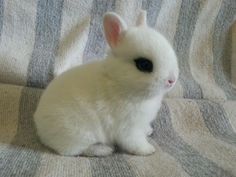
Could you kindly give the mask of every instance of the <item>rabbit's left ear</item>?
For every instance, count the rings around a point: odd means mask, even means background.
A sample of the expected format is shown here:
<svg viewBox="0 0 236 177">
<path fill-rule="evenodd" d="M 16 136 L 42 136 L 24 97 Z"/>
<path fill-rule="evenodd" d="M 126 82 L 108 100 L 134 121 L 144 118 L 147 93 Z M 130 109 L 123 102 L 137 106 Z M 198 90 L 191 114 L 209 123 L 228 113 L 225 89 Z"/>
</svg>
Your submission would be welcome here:
<svg viewBox="0 0 236 177">
<path fill-rule="evenodd" d="M 112 12 L 109 12 L 105 14 L 103 21 L 104 30 L 106 38 L 107 41 L 111 48 L 112 48 L 116 47 L 120 40 L 122 35 L 121 35 L 127 28 L 127 26 L 123 19 L 118 15 L 117 14 Z"/>
<path fill-rule="evenodd" d="M 147 20 L 147 14 L 145 10 L 140 10 L 139 16 L 138 17 L 136 23 L 137 26 L 146 26 L 147 24 L 146 20 L 147 22 L 146 18 Z"/>
</svg>

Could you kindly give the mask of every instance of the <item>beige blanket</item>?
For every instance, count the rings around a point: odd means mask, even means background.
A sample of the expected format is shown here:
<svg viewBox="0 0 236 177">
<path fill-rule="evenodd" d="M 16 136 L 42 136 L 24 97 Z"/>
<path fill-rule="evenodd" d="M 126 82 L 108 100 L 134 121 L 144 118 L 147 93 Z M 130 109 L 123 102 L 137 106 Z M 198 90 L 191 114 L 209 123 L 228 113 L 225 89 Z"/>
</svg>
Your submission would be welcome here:
<svg viewBox="0 0 236 177">
<path fill-rule="evenodd" d="M 123 177 L 127 176 L 152 177 L 231 177 L 236 175 L 236 87 L 236 29 L 233 25 L 236 18 L 236 0 L 230 0 L 101 0 L 0 0 L 0 140 L 0 177 L 57 177 L 92 176 Z M 175 88 L 165 99 L 156 120 L 153 122 L 154 132 L 151 139 L 156 148 L 156 153 L 150 156 L 144 157 L 135 156 L 119 153 L 104 158 L 62 157 L 42 146 L 37 139 L 32 118 L 42 91 L 53 78 L 62 72 L 72 67 L 103 57 L 107 48 L 102 31 L 102 15 L 107 11 L 115 11 L 123 16 L 129 25 L 133 25 L 140 7 L 147 10 L 147 16 L 148 24 L 165 35 L 173 46 L 179 59 L 180 71 L 180 78 Z M 75 56 L 72 51 L 77 51 Z"/>
</svg>

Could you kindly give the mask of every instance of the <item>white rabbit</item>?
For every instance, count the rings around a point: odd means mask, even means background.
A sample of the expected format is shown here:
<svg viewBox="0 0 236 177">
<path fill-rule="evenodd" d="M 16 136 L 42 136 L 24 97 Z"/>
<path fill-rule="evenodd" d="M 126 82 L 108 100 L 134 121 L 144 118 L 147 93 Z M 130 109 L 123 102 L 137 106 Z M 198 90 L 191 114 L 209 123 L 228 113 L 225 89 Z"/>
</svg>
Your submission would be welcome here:
<svg viewBox="0 0 236 177">
<path fill-rule="evenodd" d="M 111 12 L 105 14 L 104 19 L 104 28 L 106 39 L 111 49 L 105 59 L 76 67 L 63 73 L 52 81 L 44 92 L 41 98 L 37 109 L 34 116 L 37 132 L 43 144 L 53 149 L 61 155 L 70 155 L 103 156 L 111 154 L 114 149 L 114 145 L 129 153 L 139 155 L 148 155 L 155 151 L 154 147 L 147 141 L 147 137 L 152 131 L 150 124 L 155 118 L 160 107 L 162 99 L 165 93 L 173 87 L 177 80 L 179 71 L 177 59 L 175 53 L 170 45 L 164 37 L 160 34 L 146 25 L 146 12 L 142 11 L 137 21 L 137 26 L 128 28 L 120 16 Z"/>
</svg>

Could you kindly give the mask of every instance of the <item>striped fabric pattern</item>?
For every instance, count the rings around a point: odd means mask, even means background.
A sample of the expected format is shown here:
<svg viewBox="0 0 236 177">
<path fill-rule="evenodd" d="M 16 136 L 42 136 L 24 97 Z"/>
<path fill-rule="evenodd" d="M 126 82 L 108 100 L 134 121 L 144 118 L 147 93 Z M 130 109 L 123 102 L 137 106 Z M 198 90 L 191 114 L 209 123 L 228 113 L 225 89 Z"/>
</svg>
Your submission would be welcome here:
<svg viewBox="0 0 236 177">
<path fill-rule="evenodd" d="M 134 177 L 236 177 L 236 59 L 236 0 L 137 0 L 133 1 L 117 0 L 18 0 L 0 0 L 0 177 L 68 177 L 73 176 L 100 177 Z M 150 140 L 157 150 L 152 156 L 142 157 L 119 153 L 103 158 L 67 157 L 60 156 L 49 150 L 40 144 L 36 135 L 32 117 L 44 88 L 56 76 L 74 66 L 89 62 L 103 57 L 107 48 L 102 29 L 102 15 L 107 11 L 114 11 L 122 15 L 129 25 L 134 25 L 138 12 L 142 8 L 147 11 L 148 24 L 163 34 L 173 46 L 179 59 L 180 73 L 180 78 L 175 88 L 164 100 L 156 119 L 153 123 L 154 132 Z"/>
</svg>

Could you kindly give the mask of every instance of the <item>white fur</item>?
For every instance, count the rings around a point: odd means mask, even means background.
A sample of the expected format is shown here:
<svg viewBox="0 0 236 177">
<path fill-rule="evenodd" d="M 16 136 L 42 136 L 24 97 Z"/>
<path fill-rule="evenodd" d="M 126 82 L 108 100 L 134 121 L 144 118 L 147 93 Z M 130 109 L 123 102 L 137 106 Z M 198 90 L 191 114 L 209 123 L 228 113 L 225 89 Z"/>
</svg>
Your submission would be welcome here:
<svg viewBox="0 0 236 177">
<path fill-rule="evenodd" d="M 124 22 L 117 14 L 111 13 L 107 13 L 104 19 L 104 23 L 108 23 L 105 28 L 109 28 L 110 20 L 113 19 L 118 23 L 120 29 L 119 33 L 111 31 L 112 35 L 119 35 L 115 44 L 108 40 L 108 42 L 112 48 L 107 57 L 103 60 L 76 67 L 64 73 L 52 81 L 44 92 L 41 98 L 37 109 L 34 116 L 38 135 L 43 143 L 63 155 L 92 155 L 97 156 L 108 155 L 112 153 L 114 145 L 118 145 L 123 150 L 130 153 L 140 155 L 148 155 L 155 151 L 154 147 L 148 142 L 146 138 L 152 131 L 150 124 L 155 118 L 161 104 L 162 99 L 165 93 L 170 90 L 173 86 L 168 84 L 168 80 L 171 79 L 176 81 L 178 77 L 178 66 L 176 56 L 172 48 L 164 37 L 155 31 L 144 25 L 130 28 L 126 28 Z M 152 60 L 154 68 L 152 73 L 145 73 L 138 70 L 135 65 L 134 59 L 140 57 L 144 57 Z M 109 31 L 110 29 L 104 30 Z"/>
</svg>

